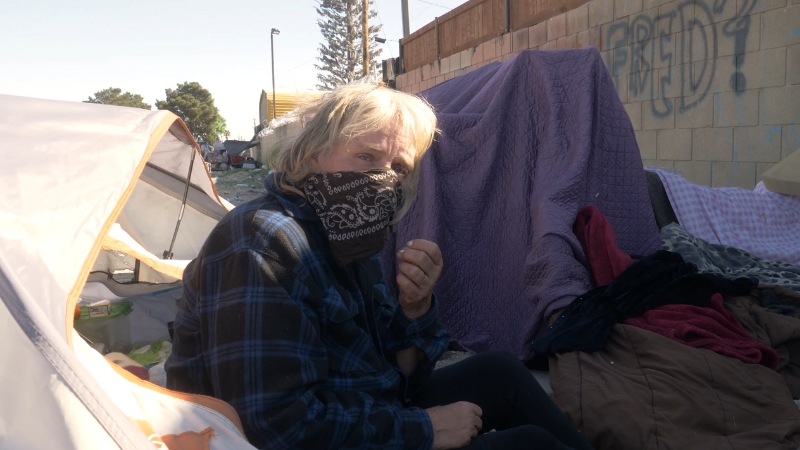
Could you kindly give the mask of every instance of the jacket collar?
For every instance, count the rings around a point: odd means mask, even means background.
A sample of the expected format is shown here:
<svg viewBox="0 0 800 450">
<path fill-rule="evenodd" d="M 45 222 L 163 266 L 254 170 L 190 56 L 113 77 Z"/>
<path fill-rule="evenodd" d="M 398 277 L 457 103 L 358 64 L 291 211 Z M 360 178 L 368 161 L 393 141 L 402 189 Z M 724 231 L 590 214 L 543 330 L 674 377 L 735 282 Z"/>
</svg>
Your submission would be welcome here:
<svg viewBox="0 0 800 450">
<path fill-rule="evenodd" d="M 319 219 L 313 208 L 305 198 L 297 194 L 284 192 L 277 185 L 277 178 L 282 173 L 271 171 L 265 179 L 264 184 L 266 191 L 278 200 L 288 216 L 301 220 L 318 221 Z"/>
</svg>

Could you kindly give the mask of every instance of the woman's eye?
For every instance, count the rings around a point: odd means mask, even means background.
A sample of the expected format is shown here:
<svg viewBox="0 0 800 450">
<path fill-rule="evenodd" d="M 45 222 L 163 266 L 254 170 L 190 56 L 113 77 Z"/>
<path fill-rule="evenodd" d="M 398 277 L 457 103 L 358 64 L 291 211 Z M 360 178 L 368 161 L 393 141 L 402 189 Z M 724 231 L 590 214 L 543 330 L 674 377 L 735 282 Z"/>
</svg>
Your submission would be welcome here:
<svg viewBox="0 0 800 450">
<path fill-rule="evenodd" d="M 398 174 L 405 174 L 406 171 L 405 170 L 403 166 L 399 165 L 396 165 L 391 168 Z"/>
<path fill-rule="evenodd" d="M 371 161 L 372 157 L 371 159 L 370 155 L 362 154 L 360 154 L 357 156 L 359 160 L 366 161 Z"/>
</svg>

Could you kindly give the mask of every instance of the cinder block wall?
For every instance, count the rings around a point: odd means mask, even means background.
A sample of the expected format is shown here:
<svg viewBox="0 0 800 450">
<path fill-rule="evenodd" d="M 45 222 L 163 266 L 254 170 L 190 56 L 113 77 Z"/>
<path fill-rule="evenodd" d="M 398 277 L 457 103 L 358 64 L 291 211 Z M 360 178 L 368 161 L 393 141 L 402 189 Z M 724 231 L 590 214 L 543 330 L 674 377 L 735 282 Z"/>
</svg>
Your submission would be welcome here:
<svg viewBox="0 0 800 450">
<path fill-rule="evenodd" d="M 645 165 L 672 167 L 681 171 L 687 179 L 702 185 L 753 188 L 762 173 L 800 147 L 800 0 L 592 0 L 584 5 L 526 29 L 508 34 L 397 77 L 396 88 L 414 94 L 494 61 L 507 61 L 526 48 L 545 51 L 593 46 L 599 49 L 631 120 Z"/>
</svg>

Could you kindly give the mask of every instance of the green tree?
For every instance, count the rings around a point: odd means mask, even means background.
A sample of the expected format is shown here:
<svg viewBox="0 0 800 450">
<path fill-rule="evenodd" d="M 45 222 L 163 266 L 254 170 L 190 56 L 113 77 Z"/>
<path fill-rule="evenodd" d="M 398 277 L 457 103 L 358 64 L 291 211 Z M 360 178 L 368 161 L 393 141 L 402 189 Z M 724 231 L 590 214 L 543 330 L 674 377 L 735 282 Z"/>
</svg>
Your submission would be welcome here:
<svg viewBox="0 0 800 450">
<path fill-rule="evenodd" d="M 319 71 L 317 88 L 321 90 L 333 90 L 336 86 L 348 83 L 363 77 L 363 30 L 361 21 L 363 4 L 362 0 L 317 0 L 318 6 L 315 8 L 319 16 L 317 22 L 325 42 L 320 44 L 317 60 L 321 63 L 313 66 Z M 370 73 L 376 73 L 381 70 L 378 58 L 382 51 L 374 39 L 381 30 L 382 25 L 373 25 L 368 28 L 369 40 L 369 47 Z M 368 18 L 374 18 L 377 14 L 376 10 L 370 9 Z M 374 0 L 370 0 L 369 5 L 374 7 Z"/>
<path fill-rule="evenodd" d="M 186 82 L 177 84 L 177 89 L 165 89 L 166 100 L 157 100 L 155 105 L 158 109 L 171 111 L 183 120 L 196 140 L 214 142 L 217 136 L 224 134 L 226 126 L 225 120 L 220 114 L 209 91 L 205 89 L 197 82 Z"/>
<path fill-rule="evenodd" d="M 121 88 L 113 88 L 112 87 L 96 92 L 93 97 L 89 97 L 85 103 L 97 103 L 138 108 L 150 110 L 152 105 L 143 102 L 143 97 L 137 94 L 133 94 L 129 92 L 122 93 Z"/>
</svg>

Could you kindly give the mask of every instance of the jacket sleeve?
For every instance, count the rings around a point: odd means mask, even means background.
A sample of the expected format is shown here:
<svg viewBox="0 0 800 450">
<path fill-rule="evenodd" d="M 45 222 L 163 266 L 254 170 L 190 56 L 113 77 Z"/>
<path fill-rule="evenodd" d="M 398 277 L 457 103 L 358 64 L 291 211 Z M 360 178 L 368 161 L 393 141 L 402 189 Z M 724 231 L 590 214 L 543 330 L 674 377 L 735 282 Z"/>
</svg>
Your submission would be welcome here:
<svg viewBox="0 0 800 450">
<path fill-rule="evenodd" d="M 438 320 L 438 304 L 435 294 L 432 295 L 432 302 L 429 311 L 421 317 L 413 321 L 404 314 L 396 299 L 391 295 L 381 273 L 380 282 L 376 285 L 374 294 L 381 307 L 382 322 L 388 323 L 387 337 L 383 340 L 384 354 L 391 355 L 393 360 L 397 351 L 413 346 L 417 347 L 425 353 L 427 359 L 421 363 L 410 377 L 413 383 L 417 383 L 427 378 L 432 372 L 436 362 L 447 348 L 450 342 L 450 337 L 448 332 Z M 377 271 L 381 266 L 376 262 Z"/>
<path fill-rule="evenodd" d="M 432 446 L 433 432 L 429 416 L 420 408 L 406 408 L 374 398 L 356 390 L 321 389 L 328 379 L 330 360 L 320 332 L 328 323 L 322 295 L 311 282 L 316 263 L 306 241 L 298 237 L 298 230 L 282 230 L 266 233 L 271 237 L 246 249 L 236 249 L 216 260 L 206 259 L 195 275 L 198 280 L 198 293 L 205 323 L 201 324 L 205 370 L 214 395 L 230 403 L 241 416 L 247 437 L 255 447 L 273 450 L 298 448 L 317 449 L 379 448 L 384 449 L 428 449 Z"/>
</svg>

